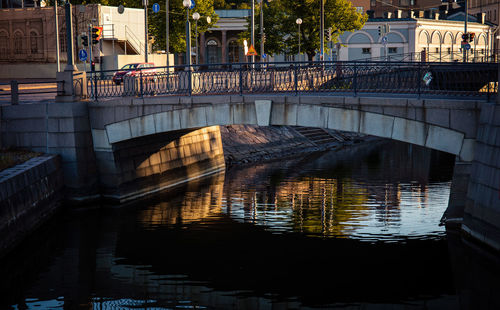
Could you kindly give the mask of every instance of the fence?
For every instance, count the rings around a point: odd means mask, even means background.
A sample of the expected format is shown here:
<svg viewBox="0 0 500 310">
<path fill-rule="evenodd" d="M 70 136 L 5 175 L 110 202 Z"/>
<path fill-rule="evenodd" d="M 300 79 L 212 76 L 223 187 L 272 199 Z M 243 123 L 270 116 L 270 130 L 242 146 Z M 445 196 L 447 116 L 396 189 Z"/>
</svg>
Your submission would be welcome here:
<svg viewBox="0 0 500 310">
<path fill-rule="evenodd" d="M 10 103 L 14 105 L 19 104 L 21 96 L 30 95 L 53 94 L 62 94 L 62 91 L 58 91 L 64 87 L 58 87 L 59 84 L 63 84 L 64 81 L 21 81 L 13 80 L 8 83 L 0 83 L 0 101 L 8 101 L 10 98 Z M 41 97 L 35 97 L 32 101 L 38 101 Z M 33 85 L 35 86 L 21 87 L 19 87 L 23 85 Z"/>
<path fill-rule="evenodd" d="M 88 95 L 94 100 L 108 97 L 125 96 L 186 95 L 289 93 L 349 93 L 355 95 L 362 93 L 395 93 L 423 95 L 434 95 L 469 97 L 484 97 L 489 99 L 491 95 L 496 94 L 498 86 L 498 68 L 490 63 L 385 62 L 297 62 L 289 63 L 252 64 L 248 63 L 205 65 L 186 67 L 186 66 L 143 68 L 125 71 L 113 70 L 89 73 L 88 84 Z"/>
</svg>

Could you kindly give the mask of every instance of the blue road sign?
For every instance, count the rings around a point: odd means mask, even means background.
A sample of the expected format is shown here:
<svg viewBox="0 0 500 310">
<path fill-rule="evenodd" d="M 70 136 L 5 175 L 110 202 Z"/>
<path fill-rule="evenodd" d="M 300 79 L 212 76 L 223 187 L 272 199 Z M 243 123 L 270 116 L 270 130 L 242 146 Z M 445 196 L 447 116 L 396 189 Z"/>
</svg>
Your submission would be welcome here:
<svg viewBox="0 0 500 310">
<path fill-rule="evenodd" d="M 158 3 L 154 3 L 152 7 L 152 9 L 154 13 L 158 13 L 160 10 L 160 5 Z"/>
<path fill-rule="evenodd" d="M 466 45 L 464 46 L 466 50 L 470 50 L 471 47 L 470 44 L 466 43 L 468 44 L 464 44 Z"/>
<path fill-rule="evenodd" d="M 268 56 L 264 53 L 262 56 L 263 59 L 264 57 L 264 59 Z"/>
<path fill-rule="evenodd" d="M 78 55 L 80 60 L 82 61 L 86 61 L 88 56 L 86 50 L 83 49 L 79 51 Z"/>
<path fill-rule="evenodd" d="M 193 0 L 191 0 L 191 7 L 190 5 L 189 9 L 193 9 L 195 6 L 195 1 Z"/>
</svg>

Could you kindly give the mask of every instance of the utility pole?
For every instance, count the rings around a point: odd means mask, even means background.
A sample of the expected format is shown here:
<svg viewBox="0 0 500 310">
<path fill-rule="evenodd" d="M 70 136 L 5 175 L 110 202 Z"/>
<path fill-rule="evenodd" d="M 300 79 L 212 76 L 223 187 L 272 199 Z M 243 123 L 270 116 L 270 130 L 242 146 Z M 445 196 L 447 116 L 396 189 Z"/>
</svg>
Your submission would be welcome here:
<svg viewBox="0 0 500 310">
<path fill-rule="evenodd" d="M 56 47 L 56 58 L 57 68 L 57 72 L 59 72 L 61 71 L 60 66 L 60 49 L 59 44 L 60 46 L 59 40 L 59 36 L 58 17 L 58 4 L 57 0 L 54 0 L 54 5 L 55 23 L 55 27 Z"/>
<path fill-rule="evenodd" d="M 167 61 L 166 59 L 167 72 L 169 72 L 169 68 L 168 70 L 169 64 L 169 0 L 166 0 L 166 47 Z"/>
<path fill-rule="evenodd" d="M 254 40 L 255 32 L 255 24 L 254 20 L 255 10 L 255 0 L 252 0 L 251 15 L 251 45 L 254 49 L 255 48 L 254 44 L 255 44 Z M 251 62 L 254 63 L 255 61 L 255 56 L 252 55 L 251 58 Z"/>
<path fill-rule="evenodd" d="M 260 0 L 260 34 L 261 40 L 260 44 L 261 62 L 264 62 L 264 43 L 265 39 L 264 28 L 263 9 L 264 7 L 264 0 Z"/>
<path fill-rule="evenodd" d="M 321 0 L 320 15 L 320 60 L 323 61 L 324 61 L 324 0 Z"/>
<path fill-rule="evenodd" d="M 64 70 L 65 71 L 77 71 L 77 69 L 75 65 L 74 64 L 74 46 L 73 33 L 72 10 L 72 6 L 71 4 L 68 0 L 65 5 L 66 32 L 67 48 L 67 64 Z"/>
<path fill-rule="evenodd" d="M 148 0 L 143 0 L 144 10 L 144 14 L 145 32 L 145 61 L 147 64 L 148 60 Z"/>
</svg>

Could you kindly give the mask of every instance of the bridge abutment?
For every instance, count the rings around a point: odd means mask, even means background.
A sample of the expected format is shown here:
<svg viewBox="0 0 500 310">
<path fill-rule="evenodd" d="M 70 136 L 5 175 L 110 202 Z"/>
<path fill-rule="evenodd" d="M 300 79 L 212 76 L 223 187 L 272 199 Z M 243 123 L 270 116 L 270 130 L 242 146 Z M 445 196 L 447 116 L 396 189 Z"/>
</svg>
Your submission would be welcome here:
<svg viewBox="0 0 500 310">
<path fill-rule="evenodd" d="M 479 126 L 475 144 L 474 157 L 468 191 L 463 224 L 462 229 L 473 237 L 500 251 L 500 104 L 496 103 L 485 103 L 481 110 Z"/>
</svg>

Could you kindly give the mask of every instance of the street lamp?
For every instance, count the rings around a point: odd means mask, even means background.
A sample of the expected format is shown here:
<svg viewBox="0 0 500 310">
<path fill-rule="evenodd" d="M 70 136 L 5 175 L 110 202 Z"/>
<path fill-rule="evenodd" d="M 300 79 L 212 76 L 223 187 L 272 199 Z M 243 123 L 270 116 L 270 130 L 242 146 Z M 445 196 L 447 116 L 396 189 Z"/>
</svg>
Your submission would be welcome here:
<svg viewBox="0 0 500 310">
<path fill-rule="evenodd" d="M 190 70 L 191 68 L 191 55 L 190 46 L 191 48 L 190 41 L 190 30 L 189 13 L 189 9 L 191 5 L 191 0 L 183 0 L 183 5 L 186 9 L 187 14 L 186 17 L 186 62 L 187 68 L 185 69 Z"/>
<path fill-rule="evenodd" d="M 302 20 L 301 18 L 297 18 L 296 21 L 297 26 L 298 24 L 298 54 L 299 62 L 301 57 L 300 55 L 301 53 L 300 48 L 301 50 L 301 40 L 300 25 L 302 24 Z"/>
<path fill-rule="evenodd" d="M 197 23 L 200 17 L 200 14 L 198 12 L 194 12 L 192 16 L 195 21 L 195 32 L 196 50 L 196 63 L 194 64 L 198 65 L 199 61 L 198 50 L 198 38 Z"/>
</svg>

